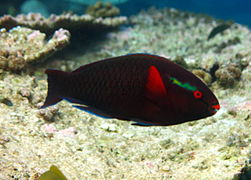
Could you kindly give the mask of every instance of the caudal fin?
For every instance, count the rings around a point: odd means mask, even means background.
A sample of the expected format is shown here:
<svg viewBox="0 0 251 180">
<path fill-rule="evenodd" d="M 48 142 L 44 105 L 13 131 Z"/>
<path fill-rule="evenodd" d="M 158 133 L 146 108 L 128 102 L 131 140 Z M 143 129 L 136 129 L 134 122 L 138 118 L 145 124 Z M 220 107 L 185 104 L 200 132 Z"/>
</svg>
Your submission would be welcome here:
<svg viewBox="0 0 251 180">
<path fill-rule="evenodd" d="M 45 72 L 46 73 L 48 77 L 47 82 L 48 80 L 48 88 L 47 95 L 46 99 L 44 103 L 40 108 L 45 108 L 47 107 L 55 104 L 62 100 L 63 94 L 63 88 L 65 87 L 64 82 L 66 81 L 64 81 L 66 77 L 69 73 L 58 70 L 47 69 Z"/>
</svg>

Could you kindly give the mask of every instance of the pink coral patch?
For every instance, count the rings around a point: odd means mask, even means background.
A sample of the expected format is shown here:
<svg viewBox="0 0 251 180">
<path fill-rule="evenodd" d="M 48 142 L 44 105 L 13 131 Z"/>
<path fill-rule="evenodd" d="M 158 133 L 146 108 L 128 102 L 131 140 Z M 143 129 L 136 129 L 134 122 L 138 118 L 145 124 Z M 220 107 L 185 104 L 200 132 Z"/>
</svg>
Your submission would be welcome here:
<svg viewBox="0 0 251 180">
<path fill-rule="evenodd" d="M 251 111 L 251 100 L 243 102 L 241 104 L 237 106 L 237 109 L 240 110 Z"/>
</svg>

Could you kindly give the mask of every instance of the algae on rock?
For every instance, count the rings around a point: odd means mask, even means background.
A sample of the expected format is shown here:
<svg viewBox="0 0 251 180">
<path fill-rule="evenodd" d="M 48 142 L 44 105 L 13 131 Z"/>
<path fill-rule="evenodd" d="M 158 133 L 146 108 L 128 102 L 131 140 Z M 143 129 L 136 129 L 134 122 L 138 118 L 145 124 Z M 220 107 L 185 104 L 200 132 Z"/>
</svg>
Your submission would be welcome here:
<svg viewBox="0 0 251 180">
<path fill-rule="evenodd" d="M 240 79 L 242 71 L 241 70 L 238 66 L 239 65 L 233 64 L 228 64 L 223 67 L 219 68 L 215 73 L 217 80 L 221 86 L 226 87 L 233 87 L 235 83 L 236 82 Z"/>
</svg>

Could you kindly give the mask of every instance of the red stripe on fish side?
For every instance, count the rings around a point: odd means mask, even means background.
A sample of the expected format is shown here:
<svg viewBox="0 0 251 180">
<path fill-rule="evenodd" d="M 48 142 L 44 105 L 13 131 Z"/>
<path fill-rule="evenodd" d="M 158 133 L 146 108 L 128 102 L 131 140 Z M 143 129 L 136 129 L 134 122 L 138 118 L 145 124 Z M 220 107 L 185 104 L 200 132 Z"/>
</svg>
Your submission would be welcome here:
<svg viewBox="0 0 251 180">
<path fill-rule="evenodd" d="M 148 70 L 148 78 L 146 86 L 147 91 L 151 97 L 151 98 L 156 99 L 156 97 L 162 97 L 166 95 L 167 95 L 166 89 L 163 82 L 159 72 L 155 66 L 150 66 L 150 68 Z"/>
</svg>

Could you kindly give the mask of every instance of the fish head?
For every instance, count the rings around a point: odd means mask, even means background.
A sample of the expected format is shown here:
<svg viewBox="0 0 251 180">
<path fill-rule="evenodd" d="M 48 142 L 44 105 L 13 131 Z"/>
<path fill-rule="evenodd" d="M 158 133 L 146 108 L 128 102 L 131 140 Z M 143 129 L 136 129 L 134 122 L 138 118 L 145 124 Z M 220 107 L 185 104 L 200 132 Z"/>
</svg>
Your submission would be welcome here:
<svg viewBox="0 0 251 180">
<path fill-rule="evenodd" d="M 202 118 L 206 117 L 211 116 L 217 113 L 217 112 L 220 108 L 219 102 L 218 101 L 216 97 L 209 88 L 205 88 L 207 89 L 197 90 L 192 92 L 192 96 L 191 98 L 193 99 L 191 104 L 193 104 L 193 110 L 198 113 L 197 116 Z"/>
<path fill-rule="evenodd" d="M 179 94 L 180 98 L 178 98 L 179 104 L 179 108 L 177 109 L 180 109 L 182 118 L 180 119 L 187 120 L 194 120 L 208 117 L 214 115 L 220 108 L 219 102 L 218 101 L 214 94 L 208 89 L 209 90 L 198 90 L 190 92 Z"/>
<path fill-rule="evenodd" d="M 219 102 L 218 101 L 216 97 L 210 89 L 203 83 L 199 81 L 189 82 L 190 81 L 182 82 L 171 78 L 171 83 L 172 81 L 173 86 L 171 86 L 170 91 L 169 91 L 171 95 L 169 98 L 172 102 L 172 107 L 174 107 L 174 112 L 175 110 L 178 114 L 179 118 L 183 121 L 187 121 L 199 119 L 214 115 L 220 108 Z"/>
<path fill-rule="evenodd" d="M 206 107 L 207 105 L 208 116 L 209 116 L 213 115 L 217 113 L 218 110 L 219 112 L 220 106 L 219 102 L 218 100 L 211 90 L 208 87 L 206 94 L 205 93 L 204 97 L 201 98 L 201 100 L 205 105 Z"/>
</svg>

